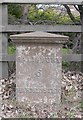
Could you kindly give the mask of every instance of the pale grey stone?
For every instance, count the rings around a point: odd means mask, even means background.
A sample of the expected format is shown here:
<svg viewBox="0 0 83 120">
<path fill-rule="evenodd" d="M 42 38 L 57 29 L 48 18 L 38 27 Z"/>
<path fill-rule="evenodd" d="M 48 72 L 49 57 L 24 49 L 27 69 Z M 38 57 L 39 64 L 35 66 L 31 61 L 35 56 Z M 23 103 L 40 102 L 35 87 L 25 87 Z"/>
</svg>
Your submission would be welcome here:
<svg viewBox="0 0 83 120">
<path fill-rule="evenodd" d="M 68 40 L 68 36 L 64 36 L 53 34 L 41 32 L 31 32 L 33 33 L 28 33 L 16 35 L 12 35 L 11 38 L 15 43 L 16 41 L 16 50 L 17 48 L 16 55 L 16 86 L 17 100 L 20 102 L 25 102 L 25 101 L 32 106 L 37 105 L 42 106 L 38 108 L 41 109 L 45 109 L 46 104 L 49 107 L 50 106 L 53 111 L 54 112 L 58 110 L 59 109 L 61 94 L 61 88 L 62 70 L 62 57 L 61 53 L 62 43 L 66 42 Z"/>
</svg>

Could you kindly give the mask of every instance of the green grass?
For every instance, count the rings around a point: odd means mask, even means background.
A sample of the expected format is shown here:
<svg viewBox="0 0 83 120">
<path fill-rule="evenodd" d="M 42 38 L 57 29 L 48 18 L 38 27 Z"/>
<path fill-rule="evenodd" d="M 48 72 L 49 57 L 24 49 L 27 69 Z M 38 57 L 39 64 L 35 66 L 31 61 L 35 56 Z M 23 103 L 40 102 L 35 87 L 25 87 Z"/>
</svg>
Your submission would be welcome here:
<svg viewBox="0 0 83 120">
<path fill-rule="evenodd" d="M 16 48 L 14 44 L 9 44 L 8 49 L 8 54 L 15 54 L 16 52 Z"/>
<path fill-rule="evenodd" d="M 62 53 L 64 54 L 68 54 L 72 53 L 72 50 L 70 49 L 62 48 Z"/>
</svg>

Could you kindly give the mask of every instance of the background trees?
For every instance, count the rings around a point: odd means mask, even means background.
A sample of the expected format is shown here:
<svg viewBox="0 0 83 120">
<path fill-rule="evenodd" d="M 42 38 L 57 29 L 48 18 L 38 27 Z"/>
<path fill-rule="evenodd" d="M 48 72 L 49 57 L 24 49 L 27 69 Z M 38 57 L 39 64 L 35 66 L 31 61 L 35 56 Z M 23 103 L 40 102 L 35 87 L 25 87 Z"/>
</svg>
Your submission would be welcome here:
<svg viewBox="0 0 83 120">
<path fill-rule="evenodd" d="M 74 15 L 71 10 L 71 6 L 67 5 L 56 5 L 58 6 L 54 5 L 47 5 L 49 4 L 45 5 L 43 4 L 37 5 L 33 4 L 29 5 L 31 4 L 10 4 L 8 5 L 9 17 L 9 23 L 12 24 L 29 24 L 33 25 L 40 24 L 46 24 L 50 25 L 61 24 L 77 24 L 77 25 L 81 24 L 81 18 L 82 14 L 81 12 L 82 6 L 80 5 L 74 5 L 73 7 L 77 12 L 78 10 L 78 15 Z M 72 52 L 74 53 L 79 52 L 80 48 L 80 34 L 76 33 L 72 34 L 73 33 L 67 33 L 65 34 L 70 36 L 70 40 L 68 44 L 68 48 L 70 45 L 70 49 L 72 46 Z M 64 34 L 63 32 L 62 34 Z"/>
<path fill-rule="evenodd" d="M 65 25 L 67 24 L 80 25 L 81 23 L 81 18 L 82 14 L 81 12 L 82 6 L 80 5 L 76 6 L 78 5 L 73 6 L 76 11 L 77 11 L 76 14 L 73 14 L 72 9 L 71 11 L 71 6 L 67 5 L 48 5 L 40 4 L 42 5 L 28 4 L 9 4 L 8 6 L 9 20 L 9 24 L 25 24 L 29 25 L 27 24 L 34 25 L 41 24 L 46 25 L 44 24 L 48 25 L 65 24 Z M 69 38 L 69 42 L 68 43 L 64 45 L 63 52 L 66 53 L 80 53 L 81 36 L 79 33 L 59 33 L 62 34 L 67 35 L 71 38 Z M 12 43 L 10 41 L 9 48 L 9 53 L 14 53 L 15 51 L 15 46 L 10 44 Z M 65 67 L 71 66 L 70 65 L 70 63 L 63 62 Z"/>
<path fill-rule="evenodd" d="M 43 20 L 54 21 L 55 24 L 63 24 L 61 23 L 66 24 L 80 24 L 80 19 L 79 19 L 81 16 L 81 10 L 80 12 L 81 6 L 74 6 L 77 11 L 79 12 L 79 16 L 77 16 L 73 15 L 71 11 L 69 6 L 68 5 L 64 5 L 64 7 L 60 6 L 56 6 L 58 7 L 51 5 L 32 5 L 34 4 L 30 5 L 27 5 L 23 4 L 25 5 L 15 4 L 10 5 L 12 4 L 8 5 L 9 16 L 10 15 L 11 15 L 15 17 L 16 18 L 22 19 L 21 20 L 21 22 L 24 23 L 24 21 L 37 21 L 41 20 L 41 21 Z"/>
</svg>

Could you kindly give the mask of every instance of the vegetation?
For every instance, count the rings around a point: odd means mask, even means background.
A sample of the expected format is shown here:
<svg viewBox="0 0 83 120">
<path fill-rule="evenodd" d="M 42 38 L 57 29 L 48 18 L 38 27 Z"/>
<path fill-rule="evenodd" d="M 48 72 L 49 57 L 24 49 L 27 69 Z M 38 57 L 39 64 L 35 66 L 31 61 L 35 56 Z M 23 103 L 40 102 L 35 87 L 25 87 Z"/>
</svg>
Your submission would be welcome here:
<svg viewBox="0 0 83 120">
<path fill-rule="evenodd" d="M 22 20 L 22 21 L 21 22 L 22 25 L 22 22 L 27 19 L 28 22 L 29 20 L 30 24 L 54 24 L 52 25 L 57 24 L 77 24 L 79 23 L 80 25 L 80 20 L 81 14 L 80 12 L 81 6 L 75 6 L 76 10 L 78 10 L 80 14 L 79 16 L 74 16 L 70 10 L 68 5 L 63 6 L 66 8 L 66 9 L 64 13 L 61 11 L 56 10 L 54 7 L 51 7 L 49 6 L 44 9 L 38 9 L 38 7 L 37 6 L 33 4 L 31 5 L 27 5 L 13 4 L 9 4 L 8 7 L 9 16 L 13 16 L 14 18 L 15 16 L 15 20 L 18 20 L 18 19 Z M 68 45 L 64 45 L 68 47 L 66 48 L 65 46 L 62 50 L 63 53 L 66 54 L 70 53 L 73 51 L 71 50 L 73 46 L 74 46 L 78 47 L 75 45 L 78 43 L 73 44 L 75 43 L 71 40 L 74 40 L 75 36 L 77 37 L 77 33 L 73 34 L 75 33 L 61 33 L 68 36 L 71 38 L 73 35 L 74 37 L 66 44 Z M 8 47 L 8 53 L 11 54 L 15 53 L 16 50 L 15 45 L 14 45 L 10 43 Z M 70 62 L 65 62 L 64 60 L 63 65 L 63 66 L 66 70 L 70 65 Z M 12 18 L 14 23 L 14 20 L 12 17 L 11 17 L 10 18 L 11 20 Z M 76 48 L 75 48 L 76 50 L 78 49 Z M 22 18 L 23 19 L 24 19 L 23 21 Z M 12 24 L 12 21 L 11 22 Z"/>
<path fill-rule="evenodd" d="M 60 109 L 59 113 L 51 114 L 51 118 L 55 117 L 60 118 L 61 116 L 67 118 L 75 118 L 79 117 L 80 119 L 81 115 L 80 114 L 81 108 L 83 108 L 83 102 L 81 102 L 79 103 L 80 100 L 78 99 L 79 97 L 80 96 L 76 93 L 81 90 L 81 86 L 80 85 L 82 81 L 82 79 L 81 81 L 83 74 L 82 76 L 80 72 L 77 72 L 76 74 L 76 70 L 79 69 L 80 69 L 80 64 L 75 62 L 69 62 L 64 61 L 62 62 L 63 70 L 68 71 L 67 73 L 63 72 L 62 77 L 63 77 L 62 82 L 62 91 L 61 96 L 62 106 Z M 68 13 L 64 14 L 57 12 L 58 11 L 53 8 L 50 8 L 50 7 L 44 10 L 39 9 L 35 6 L 37 5 L 31 5 L 29 6 L 29 10 L 28 12 L 24 12 L 28 10 L 22 10 L 24 9 L 23 6 L 18 4 L 18 5 L 15 4 L 14 6 L 13 4 L 8 6 L 9 14 L 9 16 L 13 16 L 11 18 L 15 17 L 15 20 L 21 19 L 21 21 L 23 17 L 25 21 L 26 19 L 24 18 L 26 18 L 32 25 L 34 21 L 34 25 L 35 24 L 72 24 L 80 23 L 80 16 L 74 17 L 76 16 L 71 15 L 71 11 L 70 11 L 68 6 L 65 6 L 68 12 Z M 21 113 L 20 114 L 18 117 L 26 118 L 30 116 L 36 115 L 37 114 L 39 115 L 38 111 L 32 112 L 32 109 L 29 105 L 29 107 L 25 104 L 18 104 L 15 100 L 14 101 L 15 97 L 11 103 L 9 100 L 9 103 L 5 104 L 5 108 L 4 110 L 6 114 L 3 114 L 7 116 L 7 110 L 9 111 L 8 115 L 15 115 L 17 113 Z M 16 79 L 15 76 L 12 76 L 7 82 L 5 79 L 3 83 L 7 84 L 6 85 L 3 89 L 4 93 L 2 96 L 8 95 L 8 96 L 10 99 L 13 94 L 15 95 L 16 81 L 14 80 Z M 62 50 L 63 55 L 64 54 L 68 54 L 73 52 L 71 48 L 72 48 L 73 44 L 73 41 L 70 40 L 69 43 L 66 44 Z M 13 54 L 16 52 L 16 48 L 14 44 L 10 41 L 9 44 L 8 48 L 8 52 L 9 54 Z M 15 70 L 15 62 L 11 62 L 7 64 L 9 65 L 9 70 L 10 76 Z M 74 35 L 74 36 L 78 34 L 74 33 L 61 33 L 70 37 Z M 74 71 L 70 71 L 69 72 L 69 68 L 72 70 L 72 67 Z M 16 113 L 13 114 L 12 113 L 12 111 Z M 5 100 L 8 101 L 8 99 L 6 96 L 7 99 Z M 37 112 L 36 113 L 36 114 L 33 113 Z M 23 15 L 24 13 L 25 15 Z M 25 17 L 26 15 L 27 17 Z M 74 39 L 73 37 L 72 39 Z M 26 13 L 28 14 L 25 14 Z M 14 22 L 14 19 L 13 20 Z M 11 21 L 12 23 L 12 20 Z M 8 87 L 9 86 L 11 87 Z"/>
<path fill-rule="evenodd" d="M 9 4 L 8 7 L 8 11 L 9 15 L 14 16 L 17 18 L 20 18 L 22 15 L 22 9 L 21 5 L 17 4 L 11 4 L 13 5 Z"/>
<path fill-rule="evenodd" d="M 55 24 L 73 24 L 74 22 L 66 11 L 66 9 L 64 15 L 62 12 L 58 12 L 55 8 L 51 7 L 50 6 L 45 9 L 39 9 L 35 6 L 37 5 L 29 5 L 31 6 L 27 6 L 27 9 L 25 14 L 26 14 L 28 20 L 31 21 L 47 20 L 55 21 Z M 9 15 L 15 16 L 17 18 L 21 18 L 22 17 L 24 13 L 23 14 L 23 9 L 25 9 L 22 5 L 18 4 L 11 4 L 13 5 L 9 4 L 8 7 Z M 75 16 L 73 15 L 74 18 L 76 23 L 79 22 L 80 22 L 80 16 Z"/>
<path fill-rule="evenodd" d="M 8 54 L 15 54 L 16 50 L 16 49 L 15 45 L 11 43 L 10 45 L 9 43 L 8 50 Z"/>
</svg>

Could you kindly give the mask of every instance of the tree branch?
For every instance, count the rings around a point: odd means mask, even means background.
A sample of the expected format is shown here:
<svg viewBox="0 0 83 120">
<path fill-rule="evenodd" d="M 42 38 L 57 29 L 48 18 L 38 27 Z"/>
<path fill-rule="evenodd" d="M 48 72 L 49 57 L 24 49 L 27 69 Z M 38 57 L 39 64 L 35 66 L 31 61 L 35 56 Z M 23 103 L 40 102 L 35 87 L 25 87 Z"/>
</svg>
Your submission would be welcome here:
<svg viewBox="0 0 83 120">
<path fill-rule="evenodd" d="M 68 5 L 64 5 L 64 6 L 66 9 L 69 16 L 74 23 L 76 22 L 75 18 L 71 12 L 71 11 Z"/>
<path fill-rule="evenodd" d="M 79 8 L 75 5 L 74 4 L 75 9 L 79 12 L 80 12 Z"/>
</svg>

